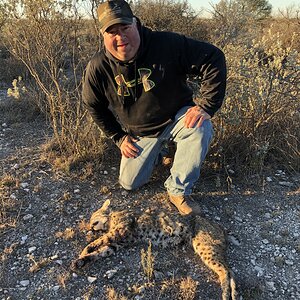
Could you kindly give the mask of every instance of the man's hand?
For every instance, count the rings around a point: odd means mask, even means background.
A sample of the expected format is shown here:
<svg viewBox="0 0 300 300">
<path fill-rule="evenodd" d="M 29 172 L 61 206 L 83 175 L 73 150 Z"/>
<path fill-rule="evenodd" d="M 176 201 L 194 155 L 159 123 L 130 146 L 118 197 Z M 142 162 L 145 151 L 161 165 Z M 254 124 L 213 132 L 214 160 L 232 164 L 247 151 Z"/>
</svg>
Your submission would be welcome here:
<svg viewBox="0 0 300 300">
<path fill-rule="evenodd" d="M 127 135 L 123 141 L 120 147 L 121 152 L 122 156 L 124 156 L 127 158 L 134 158 L 138 156 L 139 150 L 137 147 L 135 147 L 133 143 L 138 141 L 139 140 L 132 137 L 129 135 Z"/>
<path fill-rule="evenodd" d="M 186 128 L 200 127 L 204 121 L 204 120 L 209 119 L 211 119 L 211 116 L 198 106 L 193 106 L 187 110 L 187 112 L 185 116 L 184 123 Z"/>
</svg>

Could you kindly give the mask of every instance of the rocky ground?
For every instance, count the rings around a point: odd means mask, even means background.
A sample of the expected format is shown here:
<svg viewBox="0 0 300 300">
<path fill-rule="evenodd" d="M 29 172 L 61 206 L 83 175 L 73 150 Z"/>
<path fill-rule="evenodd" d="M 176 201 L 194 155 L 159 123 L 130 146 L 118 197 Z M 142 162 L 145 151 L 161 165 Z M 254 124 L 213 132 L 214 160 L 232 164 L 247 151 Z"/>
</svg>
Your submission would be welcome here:
<svg viewBox="0 0 300 300">
<path fill-rule="evenodd" d="M 126 192 L 117 184 L 118 166 L 118 157 L 112 160 L 107 153 L 102 161 L 101 171 L 86 178 L 80 178 L 74 174 L 68 175 L 55 170 L 43 157 L 42 146 L 50 132 L 41 117 L 25 122 L 8 120 L 2 104 L 0 111 L 0 164 L 1 168 L 0 195 L 1 199 L 0 246 L 0 299 L 123 299 L 145 299 L 220 299 L 221 292 L 215 275 L 204 266 L 187 245 L 168 250 L 152 249 L 154 260 L 154 278 L 148 278 L 141 266 L 141 249 L 147 249 L 147 245 L 121 250 L 116 256 L 103 259 L 78 272 L 71 271 L 69 267 L 71 262 L 80 252 L 91 237 L 87 233 L 86 224 L 91 213 L 102 205 L 105 199 L 111 199 L 114 208 L 124 208 L 129 207 L 139 210 L 152 205 L 168 205 L 164 201 L 163 179 L 167 176 L 168 170 L 157 171 L 148 185 L 135 192 Z M 204 172 L 196 187 L 194 196 L 199 202 L 206 216 L 223 226 L 229 234 L 228 261 L 235 274 L 242 299 L 260 300 L 275 299 L 300 299 L 300 245 L 299 204 L 300 198 L 299 181 L 300 177 L 296 174 L 288 174 L 283 170 L 274 170 L 266 174 L 263 187 L 252 184 L 252 178 L 240 180 L 231 170 L 233 183 L 229 190 L 226 180 Z"/>
</svg>

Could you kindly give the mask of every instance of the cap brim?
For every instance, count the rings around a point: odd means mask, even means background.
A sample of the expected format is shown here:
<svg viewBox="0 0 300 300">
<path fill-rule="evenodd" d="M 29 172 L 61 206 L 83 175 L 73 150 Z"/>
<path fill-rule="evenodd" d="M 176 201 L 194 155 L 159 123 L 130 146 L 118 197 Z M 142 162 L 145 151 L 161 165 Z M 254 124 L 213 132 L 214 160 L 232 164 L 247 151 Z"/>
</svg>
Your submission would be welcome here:
<svg viewBox="0 0 300 300">
<path fill-rule="evenodd" d="M 102 33 L 103 32 L 104 32 L 111 26 L 117 24 L 124 24 L 129 25 L 133 24 L 133 19 L 131 18 L 126 18 L 122 17 L 124 18 L 117 18 L 112 20 L 105 24 L 106 25 L 101 28 Z"/>
</svg>

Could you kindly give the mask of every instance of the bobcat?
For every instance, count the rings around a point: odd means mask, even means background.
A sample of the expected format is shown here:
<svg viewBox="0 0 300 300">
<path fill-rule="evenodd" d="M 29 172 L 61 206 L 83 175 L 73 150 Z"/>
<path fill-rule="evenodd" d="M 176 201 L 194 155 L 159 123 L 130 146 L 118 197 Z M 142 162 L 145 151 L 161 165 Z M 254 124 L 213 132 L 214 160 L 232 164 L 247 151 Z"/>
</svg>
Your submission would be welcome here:
<svg viewBox="0 0 300 300">
<path fill-rule="evenodd" d="M 171 215 L 166 215 L 164 212 L 158 213 L 149 209 L 139 215 L 135 215 L 134 213 L 127 210 L 117 211 L 109 211 L 110 200 L 106 200 L 102 207 L 91 215 L 90 224 L 91 229 L 102 232 L 103 235 L 86 246 L 79 256 L 72 264 L 73 269 L 81 268 L 90 261 L 96 260 L 102 257 L 106 257 L 115 253 L 121 248 L 126 247 L 141 242 L 151 242 L 153 246 L 170 247 L 183 243 L 187 243 L 192 244 L 193 249 L 200 257 L 206 266 L 218 274 L 222 291 L 222 300 L 236 300 L 237 296 L 235 284 L 232 273 L 226 263 L 225 258 L 226 243 L 224 231 L 221 227 L 201 216 L 186 217 L 182 217 Z"/>
</svg>

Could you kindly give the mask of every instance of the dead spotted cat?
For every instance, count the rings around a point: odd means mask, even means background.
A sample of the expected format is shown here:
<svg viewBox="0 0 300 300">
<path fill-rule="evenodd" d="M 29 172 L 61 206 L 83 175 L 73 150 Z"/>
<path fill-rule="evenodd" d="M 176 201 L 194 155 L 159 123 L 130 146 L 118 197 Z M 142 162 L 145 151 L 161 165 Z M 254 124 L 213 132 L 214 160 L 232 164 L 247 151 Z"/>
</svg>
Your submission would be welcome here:
<svg viewBox="0 0 300 300">
<path fill-rule="evenodd" d="M 119 211 L 111 211 L 109 208 L 110 202 L 108 199 L 100 209 L 93 213 L 90 222 L 91 228 L 103 233 L 102 236 L 92 242 L 85 247 L 78 259 L 73 262 L 72 268 L 81 268 L 89 262 L 114 254 L 121 248 L 128 247 L 141 242 L 147 242 L 151 241 L 152 245 L 165 248 L 174 246 L 183 243 L 191 244 L 194 250 L 205 264 L 218 275 L 222 290 L 222 300 L 233 300 L 237 299 L 235 284 L 232 273 L 226 263 L 225 255 L 226 247 L 225 235 L 223 229 L 216 224 L 200 216 L 195 216 L 191 218 L 186 218 L 170 214 L 170 216 L 164 213 L 156 213 L 149 210 L 138 215 L 127 210 Z"/>
</svg>

